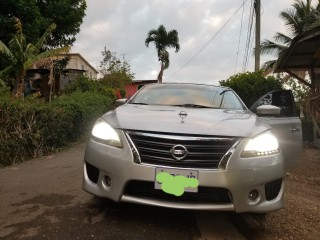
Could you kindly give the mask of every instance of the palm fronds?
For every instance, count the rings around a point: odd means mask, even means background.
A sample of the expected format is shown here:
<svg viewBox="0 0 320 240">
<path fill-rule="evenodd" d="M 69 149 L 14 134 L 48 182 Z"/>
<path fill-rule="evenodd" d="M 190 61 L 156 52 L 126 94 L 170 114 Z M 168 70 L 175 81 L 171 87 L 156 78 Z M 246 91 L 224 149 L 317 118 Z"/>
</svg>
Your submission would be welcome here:
<svg viewBox="0 0 320 240">
<path fill-rule="evenodd" d="M 170 48 L 174 48 L 177 53 L 180 49 L 178 33 L 176 30 L 172 30 L 168 32 L 164 26 L 160 25 L 157 29 L 153 29 L 149 31 L 147 37 L 145 41 L 145 45 L 148 47 L 151 41 L 152 42 L 154 43 L 157 50 L 158 59 L 161 63 L 161 68 L 158 77 L 159 83 L 160 81 L 161 83 L 162 79 L 163 70 L 168 68 L 170 64 L 169 57 L 169 52 L 165 49 Z"/>
</svg>

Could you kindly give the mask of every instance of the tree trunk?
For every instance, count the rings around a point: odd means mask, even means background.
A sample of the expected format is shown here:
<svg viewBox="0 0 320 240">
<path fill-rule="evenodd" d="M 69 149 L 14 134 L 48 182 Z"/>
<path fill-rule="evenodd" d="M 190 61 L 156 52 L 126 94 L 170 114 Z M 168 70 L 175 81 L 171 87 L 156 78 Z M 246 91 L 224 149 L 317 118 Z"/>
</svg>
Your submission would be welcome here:
<svg viewBox="0 0 320 240">
<path fill-rule="evenodd" d="M 20 82 L 20 76 L 17 76 L 15 81 L 14 88 L 12 92 L 12 97 L 15 97 L 18 91 Z"/>
<path fill-rule="evenodd" d="M 164 64 L 165 63 L 161 62 L 161 68 L 157 78 L 158 82 L 158 83 L 162 83 L 162 79 L 164 68 Z"/>
<path fill-rule="evenodd" d="M 22 69 L 19 74 L 16 78 L 16 80 L 13 92 L 12 91 L 12 96 L 15 98 L 24 98 L 24 83 L 25 71 L 26 70 Z"/>
<path fill-rule="evenodd" d="M 320 135 L 320 129 L 319 125 L 320 119 L 319 106 L 320 88 L 319 84 L 320 78 L 319 74 L 316 73 L 314 67 L 313 69 L 312 67 L 310 76 L 311 82 L 311 96 L 309 106 L 310 106 L 311 118 L 313 123 L 314 129 L 314 141 L 317 141 L 318 135 Z"/>
</svg>

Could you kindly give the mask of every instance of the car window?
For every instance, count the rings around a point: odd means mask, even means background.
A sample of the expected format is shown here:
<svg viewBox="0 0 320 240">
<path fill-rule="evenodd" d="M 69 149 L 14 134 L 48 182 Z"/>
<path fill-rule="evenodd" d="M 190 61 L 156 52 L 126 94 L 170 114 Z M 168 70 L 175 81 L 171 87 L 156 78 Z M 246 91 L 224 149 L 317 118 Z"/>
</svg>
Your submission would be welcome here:
<svg viewBox="0 0 320 240">
<path fill-rule="evenodd" d="M 241 102 L 235 94 L 229 89 L 222 88 L 214 86 L 206 85 L 178 84 L 156 84 L 154 85 L 149 85 L 140 90 L 129 103 L 134 104 L 162 105 L 167 105 L 171 106 L 178 105 L 194 105 L 215 108 L 242 109 L 241 110 L 245 109 Z"/>
<path fill-rule="evenodd" d="M 221 104 L 221 108 L 230 109 L 241 109 L 242 105 L 239 101 L 238 97 L 232 92 L 230 91 L 223 93 L 223 98 Z"/>
<path fill-rule="evenodd" d="M 277 90 L 266 94 L 255 103 L 253 105 L 250 109 L 254 112 L 256 112 L 256 108 L 259 106 L 264 105 L 273 105 L 279 107 L 281 111 L 279 117 L 291 117 L 295 116 L 295 108 L 294 99 L 292 94 L 291 91 L 287 90 Z"/>
</svg>

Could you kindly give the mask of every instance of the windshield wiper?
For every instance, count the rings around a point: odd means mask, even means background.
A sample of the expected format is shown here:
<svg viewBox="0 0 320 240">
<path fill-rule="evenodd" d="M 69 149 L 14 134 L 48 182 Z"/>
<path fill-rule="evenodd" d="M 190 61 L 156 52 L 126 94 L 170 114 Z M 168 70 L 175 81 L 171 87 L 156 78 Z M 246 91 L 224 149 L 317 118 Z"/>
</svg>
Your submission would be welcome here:
<svg viewBox="0 0 320 240">
<path fill-rule="evenodd" d="M 129 104 L 143 105 L 148 105 L 150 104 L 138 102 L 130 102 Z"/>
<path fill-rule="evenodd" d="M 226 89 L 222 91 L 219 95 L 223 95 L 225 93 L 229 91 L 231 91 L 231 89 Z"/>
<path fill-rule="evenodd" d="M 187 107 L 194 108 L 215 108 L 213 107 L 208 106 L 204 105 L 192 104 L 180 104 L 178 105 L 171 105 L 174 106 L 182 107 L 186 107 L 189 108 Z"/>
</svg>

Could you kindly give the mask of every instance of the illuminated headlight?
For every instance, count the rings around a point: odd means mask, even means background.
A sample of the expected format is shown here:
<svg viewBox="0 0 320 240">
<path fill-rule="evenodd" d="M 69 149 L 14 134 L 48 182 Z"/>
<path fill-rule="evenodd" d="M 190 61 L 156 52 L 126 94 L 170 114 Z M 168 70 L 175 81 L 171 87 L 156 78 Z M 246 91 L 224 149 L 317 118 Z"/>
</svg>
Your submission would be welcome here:
<svg viewBox="0 0 320 240">
<path fill-rule="evenodd" d="M 98 119 L 95 124 L 91 132 L 93 138 L 100 142 L 113 146 L 118 147 L 122 147 L 122 144 L 118 135 L 116 131 L 106 122 L 101 119 Z"/>
<path fill-rule="evenodd" d="M 261 134 L 254 138 L 249 140 L 244 149 L 241 155 L 241 157 L 251 157 L 264 156 L 276 154 L 280 152 L 279 148 L 279 144 L 277 138 L 271 133 L 270 132 L 266 132 L 266 133 Z"/>
</svg>

